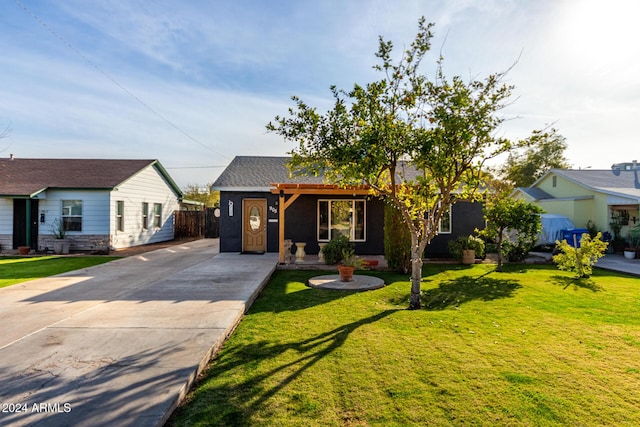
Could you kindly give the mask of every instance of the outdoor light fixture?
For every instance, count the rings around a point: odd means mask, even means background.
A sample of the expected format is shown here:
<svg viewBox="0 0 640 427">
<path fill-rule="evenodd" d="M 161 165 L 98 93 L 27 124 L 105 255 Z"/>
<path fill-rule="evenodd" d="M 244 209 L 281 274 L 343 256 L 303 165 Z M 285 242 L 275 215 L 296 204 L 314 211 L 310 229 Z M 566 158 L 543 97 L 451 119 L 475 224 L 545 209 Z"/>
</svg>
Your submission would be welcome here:
<svg viewBox="0 0 640 427">
<path fill-rule="evenodd" d="M 45 214 L 46 213 L 42 212 L 40 214 L 40 223 L 45 223 Z"/>
<path fill-rule="evenodd" d="M 284 190 L 280 189 L 279 194 L 280 198 L 283 198 L 284 196 Z"/>
<path fill-rule="evenodd" d="M 228 209 L 229 217 L 232 217 L 233 215 L 233 208 L 234 204 L 233 201 L 229 200 L 228 203 Z"/>
</svg>

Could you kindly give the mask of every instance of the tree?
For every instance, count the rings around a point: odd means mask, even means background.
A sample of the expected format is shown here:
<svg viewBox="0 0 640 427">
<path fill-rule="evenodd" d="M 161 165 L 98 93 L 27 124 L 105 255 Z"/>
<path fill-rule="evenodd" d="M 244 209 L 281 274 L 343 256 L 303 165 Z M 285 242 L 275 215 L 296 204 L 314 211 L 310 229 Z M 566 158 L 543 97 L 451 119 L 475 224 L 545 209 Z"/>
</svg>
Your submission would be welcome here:
<svg viewBox="0 0 640 427">
<path fill-rule="evenodd" d="M 587 232 L 583 234 L 581 239 L 579 248 L 575 248 L 568 244 L 566 240 L 556 241 L 560 254 L 553 256 L 553 260 L 557 265 L 559 269 L 576 273 L 576 278 L 578 279 L 591 277 L 593 264 L 603 256 L 609 243 L 601 240 L 602 235 L 599 231 L 593 239 Z"/>
<path fill-rule="evenodd" d="M 548 131 L 534 131 L 531 136 L 524 141 L 522 145 L 528 147 L 525 151 L 521 153 L 514 152 L 510 153 L 505 163 L 499 170 L 499 174 L 515 187 L 528 187 L 550 169 L 555 168 L 565 169 L 570 167 L 568 161 L 564 156 L 564 152 L 567 147 L 566 138 L 559 134 L 555 128 Z"/>
<path fill-rule="evenodd" d="M 506 73 L 493 74 L 482 80 L 473 80 L 467 83 L 457 76 L 448 80 L 444 73 L 442 56 L 437 62 L 436 74 L 431 81 L 418 70 L 430 46 L 433 24 L 426 24 L 424 17 L 419 20 L 417 37 L 396 63 L 392 59 L 393 44 L 379 36 L 378 64 L 373 67 L 383 75 L 381 79 L 362 86 L 355 84 L 352 90 L 346 91 L 331 87 L 334 103 L 332 108 L 322 115 L 294 95 L 295 108 L 290 108 L 288 117 L 277 117 L 266 128 L 298 144 L 290 153 L 293 157 L 289 165 L 294 173 L 324 174 L 326 180 L 344 187 L 366 184 L 372 195 L 382 197 L 400 213 L 411 236 L 411 287 L 409 309 L 421 308 L 422 255 L 426 247 L 437 234 L 440 219 L 456 200 L 473 198 L 477 192 L 484 165 L 487 160 L 510 150 L 513 143 L 503 138 L 495 138 L 495 131 L 504 120 L 496 115 L 511 94 L 512 87 L 501 83 Z"/>
<path fill-rule="evenodd" d="M 509 251 L 505 248 L 518 248 L 522 252 L 526 254 L 534 245 L 538 234 L 541 230 L 541 221 L 540 216 L 543 211 L 540 207 L 533 203 L 528 203 L 523 200 L 514 199 L 502 194 L 488 199 L 484 207 L 484 216 L 487 223 L 486 227 L 478 233 L 496 242 L 498 254 L 498 262 L 497 271 L 502 271 L 503 252 Z M 516 238 L 517 244 L 513 245 L 510 240 L 508 234 Z"/>
<path fill-rule="evenodd" d="M 182 189 L 183 193 L 184 199 L 193 201 L 202 202 L 207 207 L 214 207 L 219 206 L 220 200 L 220 195 L 218 191 L 211 191 L 212 182 L 203 187 L 198 185 L 193 184 L 189 184 Z"/>
</svg>

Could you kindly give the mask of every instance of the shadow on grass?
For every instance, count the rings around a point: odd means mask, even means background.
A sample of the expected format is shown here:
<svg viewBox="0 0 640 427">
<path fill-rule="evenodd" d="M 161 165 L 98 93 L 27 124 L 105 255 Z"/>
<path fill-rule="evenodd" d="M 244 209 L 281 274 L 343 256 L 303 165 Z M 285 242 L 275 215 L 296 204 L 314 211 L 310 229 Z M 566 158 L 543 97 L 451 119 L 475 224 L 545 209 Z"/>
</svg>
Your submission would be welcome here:
<svg viewBox="0 0 640 427">
<path fill-rule="evenodd" d="M 423 306 L 428 310 L 441 310 L 451 307 L 455 307 L 474 300 L 489 301 L 502 298 L 507 298 L 512 296 L 515 290 L 521 288 L 520 284 L 514 280 L 491 277 L 487 276 L 494 272 L 488 272 L 478 277 L 465 276 L 441 282 L 438 287 L 424 291 L 422 296 Z"/>
<path fill-rule="evenodd" d="M 595 283 L 592 279 L 588 278 L 580 278 L 570 277 L 558 275 L 551 276 L 554 284 L 561 286 L 566 289 L 572 286 L 574 290 L 583 289 L 587 289 L 593 292 L 598 292 L 604 290 L 601 286 Z"/>
<path fill-rule="evenodd" d="M 245 345 L 229 346 L 219 357 L 201 381 L 196 394 L 188 406 L 179 409 L 169 421 L 168 426 L 197 424 L 202 421 L 208 425 L 247 426 L 252 425 L 252 417 L 257 413 L 264 410 L 268 400 L 275 395 L 322 359 L 339 349 L 356 329 L 376 322 L 398 311 L 394 309 L 383 311 L 377 314 L 333 329 L 298 342 L 275 343 L 264 340 Z M 207 384 L 207 380 L 219 377 L 234 378 L 235 372 L 248 365 L 250 374 L 240 373 L 246 377 L 223 382 Z M 302 408 L 311 418 L 316 408 L 312 404 Z M 263 372 L 259 369 L 261 365 L 274 367 Z"/>
</svg>

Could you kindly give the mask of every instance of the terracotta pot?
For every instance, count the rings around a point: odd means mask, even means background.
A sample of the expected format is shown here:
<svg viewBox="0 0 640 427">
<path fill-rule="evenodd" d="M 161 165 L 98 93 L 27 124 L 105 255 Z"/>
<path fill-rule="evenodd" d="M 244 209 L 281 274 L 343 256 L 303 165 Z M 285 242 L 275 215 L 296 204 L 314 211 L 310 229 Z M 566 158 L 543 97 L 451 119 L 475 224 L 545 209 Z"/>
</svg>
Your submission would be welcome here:
<svg viewBox="0 0 640 427">
<path fill-rule="evenodd" d="M 462 263 L 467 265 L 474 264 L 475 262 L 475 251 L 473 250 L 463 250 Z"/>
<path fill-rule="evenodd" d="M 19 255 L 28 255 L 31 249 L 30 246 L 20 246 L 19 245 L 18 250 Z"/>
<path fill-rule="evenodd" d="M 349 282 L 353 280 L 354 267 L 350 266 L 338 266 L 339 273 L 340 277 L 340 280 L 344 282 Z"/>
</svg>

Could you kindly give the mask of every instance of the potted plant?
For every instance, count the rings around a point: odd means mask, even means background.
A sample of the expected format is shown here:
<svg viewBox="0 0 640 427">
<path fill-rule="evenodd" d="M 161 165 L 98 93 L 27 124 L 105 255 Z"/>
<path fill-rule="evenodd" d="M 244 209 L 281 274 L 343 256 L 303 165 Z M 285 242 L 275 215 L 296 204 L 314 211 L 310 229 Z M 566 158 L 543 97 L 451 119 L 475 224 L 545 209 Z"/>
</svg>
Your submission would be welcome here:
<svg viewBox="0 0 640 427">
<path fill-rule="evenodd" d="M 341 281 L 345 282 L 349 282 L 353 280 L 353 274 L 356 269 L 362 269 L 364 265 L 363 260 L 355 255 L 353 249 L 345 249 L 342 254 L 342 262 L 338 265 L 338 269 Z"/>
<path fill-rule="evenodd" d="M 611 229 L 613 234 L 613 238 L 611 242 L 612 247 L 614 252 L 619 253 L 624 250 L 625 243 L 624 239 L 620 235 L 622 227 L 620 222 L 617 217 L 613 217 L 613 221 L 610 224 Z"/>
<path fill-rule="evenodd" d="M 632 259 L 636 258 L 640 247 L 640 223 L 629 229 L 627 237 L 626 245 L 624 249 L 624 256 L 628 259 Z"/>
<path fill-rule="evenodd" d="M 458 259 L 464 264 L 474 264 L 476 256 L 481 257 L 484 255 L 485 244 L 483 240 L 475 236 L 470 235 L 468 236 L 459 236 L 454 240 L 450 241 L 448 245 L 450 253 L 454 259 Z"/>
<path fill-rule="evenodd" d="M 70 243 L 68 239 L 66 239 L 66 231 L 64 227 L 64 222 L 57 218 L 53 222 L 51 226 L 51 230 L 54 235 L 55 239 L 53 245 L 54 252 L 58 254 L 68 254 L 69 252 Z"/>
</svg>

